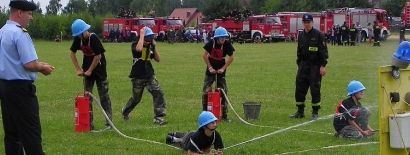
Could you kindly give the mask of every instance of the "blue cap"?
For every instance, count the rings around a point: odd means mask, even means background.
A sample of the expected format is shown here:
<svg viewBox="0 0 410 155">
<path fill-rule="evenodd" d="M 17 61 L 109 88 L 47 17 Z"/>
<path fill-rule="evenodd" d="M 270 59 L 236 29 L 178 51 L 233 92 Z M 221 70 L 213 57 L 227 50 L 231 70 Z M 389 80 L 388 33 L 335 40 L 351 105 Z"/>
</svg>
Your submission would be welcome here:
<svg viewBox="0 0 410 155">
<path fill-rule="evenodd" d="M 302 21 L 313 21 L 313 18 L 311 14 L 304 14 L 303 17 Z"/>
</svg>

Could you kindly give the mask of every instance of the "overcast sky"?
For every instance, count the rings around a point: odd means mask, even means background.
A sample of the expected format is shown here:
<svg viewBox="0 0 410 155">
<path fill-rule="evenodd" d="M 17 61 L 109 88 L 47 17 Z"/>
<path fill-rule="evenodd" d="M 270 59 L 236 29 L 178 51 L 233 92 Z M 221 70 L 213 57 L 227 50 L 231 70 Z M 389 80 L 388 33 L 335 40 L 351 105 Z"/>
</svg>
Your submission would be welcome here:
<svg viewBox="0 0 410 155">
<path fill-rule="evenodd" d="M 49 6 L 49 1 L 51 0 L 34 0 L 35 3 L 40 2 L 40 5 L 44 14 L 46 11 L 46 9 L 45 9 L 48 4 Z M 8 7 L 10 0 L 0 0 L 0 6 L 4 7 L 5 5 L 8 9 Z M 67 4 L 69 0 L 61 0 L 62 8 L 64 8 Z M 32 0 L 28 0 L 30 1 Z"/>
</svg>

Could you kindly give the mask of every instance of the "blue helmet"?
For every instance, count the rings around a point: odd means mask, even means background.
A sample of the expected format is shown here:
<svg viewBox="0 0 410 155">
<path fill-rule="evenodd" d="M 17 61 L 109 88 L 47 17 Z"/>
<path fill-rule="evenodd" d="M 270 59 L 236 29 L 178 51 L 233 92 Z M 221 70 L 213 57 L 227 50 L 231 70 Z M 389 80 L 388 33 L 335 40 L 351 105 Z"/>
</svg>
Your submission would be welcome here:
<svg viewBox="0 0 410 155">
<path fill-rule="evenodd" d="M 218 120 L 214 115 L 214 114 L 208 111 L 204 111 L 199 115 L 198 119 L 198 123 L 199 123 L 198 129 L 199 129 L 209 124 L 210 123 L 214 122 L 214 121 Z"/>
<path fill-rule="evenodd" d="M 222 27 L 218 27 L 215 31 L 214 38 L 224 37 L 228 38 L 229 36 L 229 35 L 226 29 Z"/>
<path fill-rule="evenodd" d="M 406 41 L 404 41 L 399 44 L 398 48 L 394 54 L 392 60 L 392 65 L 401 68 L 406 69 L 408 66 L 410 62 L 410 42 Z"/>
<path fill-rule="evenodd" d="M 72 30 L 72 36 L 75 37 L 79 36 L 81 34 L 90 29 L 91 26 L 90 25 L 85 23 L 84 21 L 80 19 L 76 19 L 72 24 L 71 28 Z"/>
<path fill-rule="evenodd" d="M 144 34 L 145 37 L 153 35 L 155 35 L 152 30 L 152 29 L 148 27 L 144 27 L 145 29 L 145 36 Z"/>
<path fill-rule="evenodd" d="M 347 96 L 350 96 L 358 92 L 362 91 L 366 89 L 361 82 L 355 80 L 351 81 L 348 85 L 347 89 L 348 91 Z"/>
</svg>

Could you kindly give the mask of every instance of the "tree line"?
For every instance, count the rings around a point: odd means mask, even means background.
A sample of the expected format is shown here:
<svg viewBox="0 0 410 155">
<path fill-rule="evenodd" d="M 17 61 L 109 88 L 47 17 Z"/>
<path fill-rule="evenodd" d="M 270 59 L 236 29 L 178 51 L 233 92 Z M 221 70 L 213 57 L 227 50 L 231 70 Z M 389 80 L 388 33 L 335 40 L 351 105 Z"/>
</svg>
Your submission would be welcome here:
<svg viewBox="0 0 410 155">
<path fill-rule="evenodd" d="M 70 0 L 66 6 L 61 5 L 61 0 L 50 0 L 44 11 L 40 8 L 45 4 L 36 3 L 37 9 L 34 13 L 33 17 L 34 19 L 30 25 L 29 32 L 32 38 L 49 40 L 53 39 L 62 32 L 64 39 L 71 39 L 71 24 L 76 18 L 81 18 L 92 26 L 90 31 L 101 34 L 103 29 L 103 18 L 115 18 L 119 11 L 121 6 L 127 9 L 133 9 L 138 16 L 147 16 L 151 10 L 156 10 L 156 17 L 165 17 L 170 15 L 175 8 L 196 8 L 203 13 L 204 17 L 202 20 L 206 21 L 223 17 L 232 10 L 242 10 L 246 8 L 252 11 L 252 14 L 271 14 L 276 12 L 289 11 L 322 11 L 330 8 L 357 7 L 366 8 L 375 6 L 366 0 L 223 0 L 150 0 L 150 1 L 136 0 Z M 392 16 L 400 16 L 404 3 L 408 0 L 389 0 L 381 4 L 381 8 L 391 11 Z M 0 23 L 5 23 L 8 18 L 9 7 L 2 7 L 0 10 Z"/>
</svg>

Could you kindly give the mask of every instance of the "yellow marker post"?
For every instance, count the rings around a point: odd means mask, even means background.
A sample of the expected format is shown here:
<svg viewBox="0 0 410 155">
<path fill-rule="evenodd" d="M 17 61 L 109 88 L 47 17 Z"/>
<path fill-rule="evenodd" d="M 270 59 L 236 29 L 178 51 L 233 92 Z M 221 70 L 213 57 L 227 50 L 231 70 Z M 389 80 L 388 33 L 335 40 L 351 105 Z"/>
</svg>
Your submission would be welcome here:
<svg viewBox="0 0 410 155">
<path fill-rule="evenodd" d="M 379 145 L 380 155 L 408 155 L 408 151 L 404 148 L 410 148 L 410 136 L 405 136 L 408 132 L 410 135 L 410 126 L 405 126 L 400 123 L 406 123 L 410 124 L 410 121 L 401 121 L 405 119 L 410 119 L 410 105 L 406 104 L 410 102 L 410 81 L 410 67 L 406 69 L 399 69 L 400 73 L 400 78 L 396 79 L 392 77 L 392 66 L 380 66 L 378 69 L 378 85 L 379 101 L 378 99 L 379 107 L 379 131 L 380 141 Z M 392 97 L 397 100 L 397 92 L 400 99 L 396 102 L 391 101 Z"/>
</svg>

